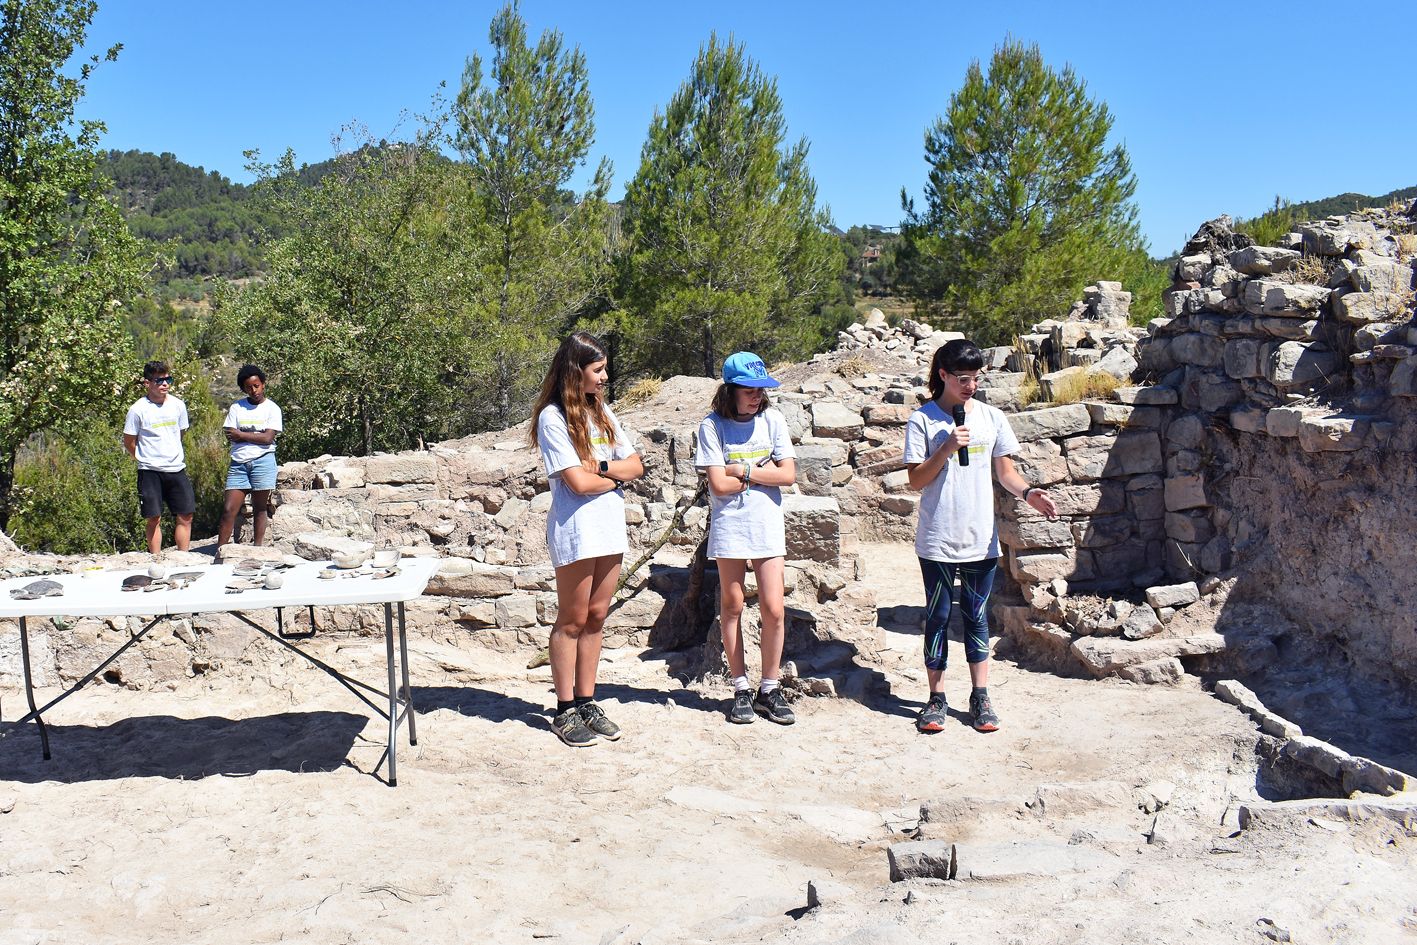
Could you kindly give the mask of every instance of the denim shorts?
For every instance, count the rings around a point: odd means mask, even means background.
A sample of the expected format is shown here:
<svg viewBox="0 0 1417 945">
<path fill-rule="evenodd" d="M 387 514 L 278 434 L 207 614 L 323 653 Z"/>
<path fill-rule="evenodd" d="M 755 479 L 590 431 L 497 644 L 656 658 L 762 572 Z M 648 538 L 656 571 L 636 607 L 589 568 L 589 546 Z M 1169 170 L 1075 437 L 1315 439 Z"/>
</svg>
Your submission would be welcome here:
<svg viewBox="0 0 1417 945">
<path fill-rule="evenodd" d="M 226 490 L 257 491 L 273 490 L 276 484 L 277 466 L 274 452 L 268 452 L 248 462 L 231 462 L 225 484 Z"/>
</svg>

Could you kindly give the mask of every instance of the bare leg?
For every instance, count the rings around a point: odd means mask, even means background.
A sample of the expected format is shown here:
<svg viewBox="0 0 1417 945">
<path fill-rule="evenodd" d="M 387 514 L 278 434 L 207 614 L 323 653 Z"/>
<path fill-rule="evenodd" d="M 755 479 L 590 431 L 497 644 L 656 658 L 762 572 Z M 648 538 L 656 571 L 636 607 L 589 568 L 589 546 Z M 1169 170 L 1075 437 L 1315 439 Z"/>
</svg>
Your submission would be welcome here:
<svg viewBox="0 0 1417 945">
<path fill-rule="evenodd" d="M 741 628 L 741 617 L 744 607 L 744 584 L 746 569 L 746 561 L 738 559 L 718 559 L 717 563 L 720 585 L 720 622 L 722 642 L 731 675 L 736 678 L 747 675 Z"/>
<path fill-rule="evenodd" d="M 988 684 L 990 661 L 986 659 L 979 662 L 968 664 L 973 688 L 985 688 Z"/>
<path fill-rule="evenodd" d="M 595 557 L 588 612 L 585 623 L 577 640 L 573 692 L 577 698 L 588 698 L 594 696 L 603 641 L 603 626 L 618 578 L 621 565 L 621 555 Z"/>
<path fill-rule="evenodd" d="M 189 550 L 193 514 L 175 515 L 176 521 L 174 531 L 174 542 L 178 550 L 185 551 Z"/>
<path fill-rule="evenodd" d="M 583 559 L 556 569 L 556 586 L 558 603 L 556 620 L 550 634 L 549 653 L 556 696 L 559 702 L 570 702 L 573 698 L 579 639 L 588 619 L 592 586 L 594 582 L 596 559 Z"/>
<path fill-rule="evenodd" d="M 762 679 L 767 680 L 778 679 L 785 635 L 784 574 L 785 562 L 783 557 L 754 560 L 754 569 L 757 579 L 761 632 L 760 643 L 762 663 Z"/>
<path fill-rule="evenodd" d="M 217 547 L 219 548 L 230 542 L 237 515 L 245 498 L 245 491 L 238 489 L 230 489 L 225 492 L 225 498 L 222 516 L 219 526 L 219 530 Z"/>
<path fill-rule="evenodd" d="M 268 504 L 271 490 L 257 490 L 252 492 L 253 532 L 253 544 L 258 546 L 263 544 L 268 521 Z"/>
<path fill-rule="evenodd" d="M 145 519 L 145 536 L 149 552 L 155 555 L 160 552 L 162 539 L 161 524 L 161 517 L 157 516 Z"/>
</svg>

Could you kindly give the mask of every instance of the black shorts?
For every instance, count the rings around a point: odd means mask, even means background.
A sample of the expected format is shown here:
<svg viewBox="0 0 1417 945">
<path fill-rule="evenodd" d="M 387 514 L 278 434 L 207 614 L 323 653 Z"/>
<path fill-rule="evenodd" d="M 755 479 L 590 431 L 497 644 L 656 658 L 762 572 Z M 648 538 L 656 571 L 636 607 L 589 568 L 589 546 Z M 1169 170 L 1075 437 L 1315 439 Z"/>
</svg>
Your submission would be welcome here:
<svg viewBox="0 0 1417 945">
<path fill-rule="evenodd" d="M 140 514 L 145 520 L 161 516 L 164 501 L 170 511 L 177 515 L 187 515 L 195 513 L 195 498 L 192 484 L 185 470 L 173 472 L 139 469 L 137 482 L 140 500 Z"/>
</svg>

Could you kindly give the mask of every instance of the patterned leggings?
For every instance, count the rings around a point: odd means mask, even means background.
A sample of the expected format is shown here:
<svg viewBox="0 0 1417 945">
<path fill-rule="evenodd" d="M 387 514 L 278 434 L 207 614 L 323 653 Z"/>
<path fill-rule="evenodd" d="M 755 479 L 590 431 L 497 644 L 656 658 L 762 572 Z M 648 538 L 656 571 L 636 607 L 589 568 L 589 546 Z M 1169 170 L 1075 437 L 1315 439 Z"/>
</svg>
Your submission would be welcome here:
<svg viewBox="0 0 1417 945">
<path fill-rule="evenodd" d="M 944 670 L 947 658 L 947 630 L 951 614 L 953 585 L 957 572 L 962 580 L 961 604 L 964 610 L 966 660 L 970 663 L 981 662 L 989 658 L 989 633 L 986 609 L 998 561 L 996 557 L 968 563 L 949 563 L 920 558 L 927 603 L 924 643 L 925 664 L 928 669 Z"/>
</svg>

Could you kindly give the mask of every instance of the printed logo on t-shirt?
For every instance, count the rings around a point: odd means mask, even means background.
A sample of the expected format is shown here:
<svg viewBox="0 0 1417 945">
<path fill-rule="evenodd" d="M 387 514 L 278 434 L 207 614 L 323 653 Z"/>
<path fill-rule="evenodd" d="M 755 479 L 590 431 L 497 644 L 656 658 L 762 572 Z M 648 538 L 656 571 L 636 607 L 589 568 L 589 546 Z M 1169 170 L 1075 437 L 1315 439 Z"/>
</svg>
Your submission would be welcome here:
<svg viewBox="0 0 1417 945">
<path fill-rule="evenodd" d="M 993 444 L 991 440 L 972 442 L 951 456 L 950 462 L 958 464 L 960 454 L 967 451 L 970 458 L 971 467 L 975 464 L 975 460 L 987 459 L 992 451 Z"/>
<path fill-rule="evenodd" d="M 148 424 L 149 428 L 153 429 L 176 426 L 178 421 L 175 418 L 170 420 L 160 420 L 152 422 Z"/>
<path fill-rule="evenodd" d="M 730 449 L 727 453 L 727 459 L 729 463 L 742 463 L 746 461 L 754 461 L 770 457 L 772 452 L 770 447 L 754 449 L 744 448 Z"/>
</svg>

